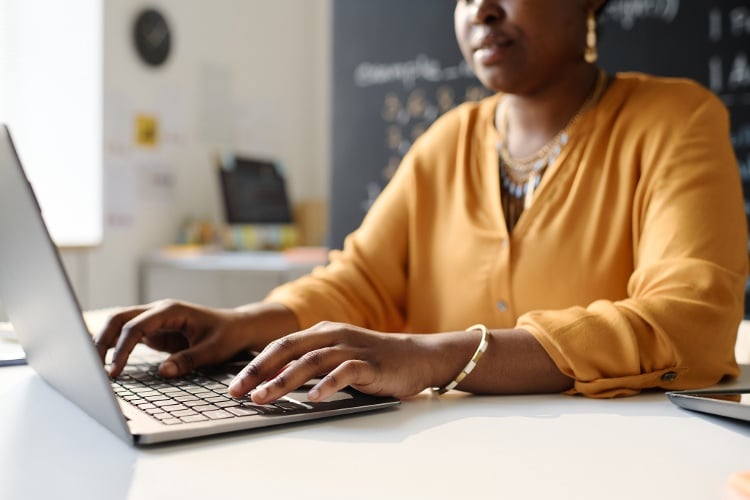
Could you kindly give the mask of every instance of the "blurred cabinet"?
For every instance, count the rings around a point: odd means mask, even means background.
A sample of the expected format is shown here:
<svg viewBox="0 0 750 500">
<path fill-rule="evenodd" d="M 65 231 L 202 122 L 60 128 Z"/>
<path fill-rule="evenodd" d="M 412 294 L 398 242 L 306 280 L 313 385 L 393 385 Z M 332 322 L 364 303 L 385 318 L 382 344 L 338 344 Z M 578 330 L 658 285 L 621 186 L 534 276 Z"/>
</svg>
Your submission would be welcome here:
<svg viewBox="0 0 750 500">
<path fill-rule="evenodd" d="M 325 252 L 306 253 L 302 258 L 298 254 L 283 252 L 221 252 L 203 253 L 159 251 L 148 255 L 140 262 L 139 302 L 146 303 L 165 298 L 177 299 L 214 307 L 233 307 L 262 299 L 275 287 L 309 273 L 315 266 L 325 264 Z"/>
</svg>

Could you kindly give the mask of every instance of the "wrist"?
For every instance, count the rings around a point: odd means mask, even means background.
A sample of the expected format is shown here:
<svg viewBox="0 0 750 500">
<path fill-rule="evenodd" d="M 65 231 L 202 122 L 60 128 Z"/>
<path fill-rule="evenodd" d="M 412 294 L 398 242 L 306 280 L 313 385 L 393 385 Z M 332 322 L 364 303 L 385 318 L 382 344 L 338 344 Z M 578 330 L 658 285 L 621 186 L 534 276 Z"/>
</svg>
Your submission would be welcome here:
<svg viewBox="0 0 750 500">
<path fill-rule="evenodd" d="M 439 333 L 419 336 L 419 340 L 427 344 L 425 348 L 429 359 L 426 378 L 426 388 L 443 387 L 449 384 L 463 369 L 476 351 L 482 337 L 482 332 L 476 330 Z"/>
<path fill-rule="evenodd" d="M 481 337 L 477 346 L 470 358 L 459 372 L 447 383 L 431 387 L 432 391 L 437 394 L 443 394 L 455 388 L 467 377 L 471 374 L 489 347 L 490 337 L 490 333 L 486 326 L 482 324 L 476 324 L 467 328 L 466 332 L 480 331 Z"/>
<path fill-rule="evenodd" d="M 271 302 L 257 302 L 240 306 L 233 309 L 236 316 L 236 326 L 242 335 L 248 338 L 248 350 L 259 352 L 270 342 L 300 329 L 297 319 L 293 312 L 282 304 Z"/>
</svg>

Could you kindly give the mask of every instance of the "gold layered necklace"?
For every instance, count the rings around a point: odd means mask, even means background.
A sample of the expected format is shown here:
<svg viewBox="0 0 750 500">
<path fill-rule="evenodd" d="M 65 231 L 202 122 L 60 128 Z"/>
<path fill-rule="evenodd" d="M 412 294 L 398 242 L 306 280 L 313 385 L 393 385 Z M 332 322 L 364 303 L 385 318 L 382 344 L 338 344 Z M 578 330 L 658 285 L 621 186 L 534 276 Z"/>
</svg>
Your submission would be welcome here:
<svg viewBox="0 0 750 500">
<path fill-rule="evenodd" d="M 578 110 L 563 128 L 546 144 L 532 155 L 521 158 L 513 158 L 509 153 L 507 144 L 508 126 L 507 100 L 503 99 L 500 103 L 498 111 L 500 139 L 497 145 L 499 160 L 503 206 L 509 231 L 514 227 L 524 209 L 528 209 L 533 201 L 535 193 L 547 168 L 552 165 L 570 139 L 569 132 L 584 113 L 598 102 L 606 86 L 608 78 L 606 73 L 600 69 L 598 73 L 596 83 L 591 93 Z"/>
</svg>

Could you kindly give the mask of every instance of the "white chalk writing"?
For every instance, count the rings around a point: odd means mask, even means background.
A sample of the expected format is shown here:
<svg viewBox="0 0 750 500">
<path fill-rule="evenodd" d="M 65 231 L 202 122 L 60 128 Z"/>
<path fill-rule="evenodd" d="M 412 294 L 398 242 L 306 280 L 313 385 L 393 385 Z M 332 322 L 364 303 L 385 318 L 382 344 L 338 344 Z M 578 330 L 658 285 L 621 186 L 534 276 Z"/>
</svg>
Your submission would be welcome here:
<svg viewBox="0 0 750 500">
<path fill-rule="evenodd" d="M 750 65 L 747 56 L 743 53 L 739 53 L 735 58 L 730 71 L 727 81 L 728 88 L 733 90 L 750 87 Z"/>
<path fill-rule="evenodd" d="M 750 155 L 747 155 L 744 160 L 740 159 L 738 161 L 741 177 L 745 181 L 750 181 Z M 748 203 L 748 200 L 746 200 L 746 208 Z"/>
<path fill-rule="evenodd" d="M 626 30 L 631 30 L 640 19 L 653 19 L 660 20 L 666 23 L 671 23 L 679 12 L 680 6 L 680 0 L 613 0 L 607 5 L 603 14 L 605 20 L 610 20 L 619 23 L 622 28 Z"/>
<path fill-rule="evenodd" d="M 738 7 L 731 10 L 729 14 L 730 26 L 730 31 L 733 36 L 737 37 L 750 34 L 750 8 L 744 7 Z"/>
<path fill-rule="evenodd" d="M 399 82 L 406 88 L 413 88 L 418 80 L 423 80 L 429 82 L 442 82 L 456 80 L 462 78 L 473 78 L 473 73 L 466 62 L 462 62 L 455 66 L 445 67 L 436 59 L 420 54 L 414 59 L 409 61 L 389 63 L 382 63 L 362 62 L 355 68 L 353 76 L 355 84 L 359 87 L 368 87 L 378 85 L 382 85 Z"/>
<path fill-rule="evenodd" d="M 744 124 L 737 128 L 737 130 L 732 132 L 731 137 L 732 143 L 735 148 L 750 147 L 750 124 Z"/>
</svg>

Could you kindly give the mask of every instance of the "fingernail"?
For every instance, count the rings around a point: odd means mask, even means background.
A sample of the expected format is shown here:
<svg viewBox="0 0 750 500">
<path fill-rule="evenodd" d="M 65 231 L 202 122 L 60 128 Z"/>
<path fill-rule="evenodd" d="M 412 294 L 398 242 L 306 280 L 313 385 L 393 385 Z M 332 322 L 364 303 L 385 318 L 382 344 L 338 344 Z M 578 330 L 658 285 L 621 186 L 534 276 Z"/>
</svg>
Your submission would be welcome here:
<svg viewBox="0 0 750 500">
<path fill-rule="evenodd" d="M 308 396 L 311 401 L 318 401 L 320 397 L 320 390 L 316 387 L 314 387 L 309 391 Z"/>
<path fill-rule="evenodd" d="M 231 393 L 239 393 L 240 391 L 240 382 L 239 377 L 235 377 L 229 385 L 228 390 Z"/>
<path fill-rule="evenodd" d="M 176 376 L 178 371 L 177 367 L 175 363 L 171 361 L 166 361 L 162 363 L 159 371 L 162 376 L 168 377 L 172 377 Z"/>
<path fill-rule="evenodd" d="M 266 397 L 268 394 L 267 384 L 263 384 L 259 386 L 252 392 L 252 395 L 262 399 Z"/>
</svg>

